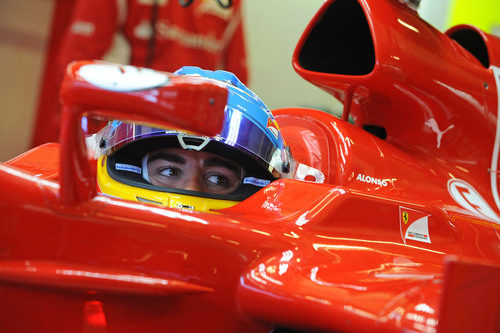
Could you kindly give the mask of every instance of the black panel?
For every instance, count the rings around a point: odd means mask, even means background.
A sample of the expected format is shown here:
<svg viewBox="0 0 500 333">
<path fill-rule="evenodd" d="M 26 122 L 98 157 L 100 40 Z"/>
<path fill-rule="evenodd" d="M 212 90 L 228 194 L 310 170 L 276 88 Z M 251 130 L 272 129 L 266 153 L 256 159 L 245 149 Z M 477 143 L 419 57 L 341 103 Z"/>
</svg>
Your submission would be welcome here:
<svg viewBox="0 0 500 333">
<path fill-rule="evenodd" d="M 386 129 L 384 127 L 373 125 L 364 125 L 363 128 L 366 131 L 374 135 L 383 140 L 385 140 L 387 137 Z"/>
<path fill-rule="evenodd" d="M 476 30 L 464 29 L 453 32 L 450 37 L 471 53 L 474 57 L 478 59 L 485 68 L 488 68 L 490 65 L 489 57 L 486 45 L 484 40 L 480 34 Z"/>
<path fill-rule="evenodd" d="M 269 333 L 315 333 L 311 331 L 291 330 L 293 329 L 283 328 L 274 328 L 276 329 L 272 329 Z"/>
<path fill-rule="evenodd" d="M 300 52 L 298 61 L 301 67 L 307 70 L 333 74 L 356 75 L 364 75 L 370 73 L 375 67 L 375 54 L 373 42 L 367 20 L 361 7 L 356 0 L 337 0 L 328 7 L 308 36 Z"/>
</svg>

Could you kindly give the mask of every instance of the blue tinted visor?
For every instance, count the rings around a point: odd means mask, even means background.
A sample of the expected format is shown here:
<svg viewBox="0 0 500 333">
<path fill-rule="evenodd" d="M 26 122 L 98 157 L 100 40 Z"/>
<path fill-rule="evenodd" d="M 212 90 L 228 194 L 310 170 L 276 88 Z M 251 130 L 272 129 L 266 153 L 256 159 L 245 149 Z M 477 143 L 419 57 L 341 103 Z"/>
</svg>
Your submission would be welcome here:
<svg viewBox="0 0 500 333">
<path fill-rule="evenodd" d="M 207 140 L 214 141 L 230 146 L 243 153 L 250 156 L 276 177 L 282 177 L 283 151 L 277 147 L 258 125 L 246 117 L 239 110 L 226 110 L 223 127 L 220 133 L 213 137 L 203 137 Z M 143 124 L 123 122 L 124 121 L 112 121 L 105 128 L 98 133 L 96 142 L 97 146 L 96 149 L 98 157 L 102 155 L 109 155 L 127 143 L 153 137 L 186 135 L 186 133 L 178 130 L 158 128 Z"/>
</svg>

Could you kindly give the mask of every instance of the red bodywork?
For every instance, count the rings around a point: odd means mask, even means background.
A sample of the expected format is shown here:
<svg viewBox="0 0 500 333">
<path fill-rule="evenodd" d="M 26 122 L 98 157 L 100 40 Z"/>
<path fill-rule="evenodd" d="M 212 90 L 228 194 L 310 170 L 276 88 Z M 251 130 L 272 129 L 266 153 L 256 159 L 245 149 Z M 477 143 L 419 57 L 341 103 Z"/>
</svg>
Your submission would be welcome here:
<svg viewBox="0 0 500 333">
<path fill-rule="evenodd" d="M 293 63 L 299 74 L 344 101 L 344 118 L 351 114 L 355 125 L 316 110 L 293 108 L 273 111 L 296 160 L 324 171 L 325 184 L 280 179 L 234 207 L 213 214 L 166 208 L 96 195 L 94 175 L 86 154 L 79 118 L 85 114 L 174 126 L 209 135 L 218 131 L 227 94 L 223 84 L 169 75 L 169 85 L 124 93 L 97 88 L 77 75 L 84 62 L 70 66 L 62 96 L 64 103 L 61 143 L 40 146 L 0 166 L 0 229 L 0 331 L 87 332 L 229 331 L 240 332 L 298 331 L 367 332 L 417 331 L 426 332 L 498 332 L 500 325 L 500 222 L 497 203 L 498 126 L 499 54 L 498 40 L 471 28 L 474 37 L 481 36 L 489 56 L 487 66 L 446 35 L 441 34 L 419 19 L 415 12 L 397 1 L 328 0 L 308 27 L 296 50 Z M 357 68 L 309 62 L 329 52 L 314 44 L 314 30 L 335 11 L 348 18 L 344 22 L 365 23 L 373 43 L 373 59 Z M 370 126 L 385 130 L 385 141 L 369 133 Z M 342 54 L 335 61 L 350 60 L 356 55 Z M 339 36 L 357 29 L 349 26 Z M 195 111 L 186 116 L 185 107 Z"/>
</svg>

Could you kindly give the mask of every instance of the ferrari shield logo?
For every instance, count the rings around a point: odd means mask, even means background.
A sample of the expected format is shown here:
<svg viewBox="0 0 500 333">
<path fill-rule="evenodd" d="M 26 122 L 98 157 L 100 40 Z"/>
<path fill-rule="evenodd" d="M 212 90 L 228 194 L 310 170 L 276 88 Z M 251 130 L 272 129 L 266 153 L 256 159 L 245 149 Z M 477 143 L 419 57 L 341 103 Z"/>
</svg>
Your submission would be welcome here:
<svg viewBox="0 0 500 333">
<path fill-rule="evenodd" d="M 406 244 L 407 240 L 410 240 L 427 243 L 431 243 L 428 224 L 429 224 L 429 220 L 430 214 L 416 210 L 400 206 L 399 209 L 399 221 L 402 240 Z"/>
<path fill-rule="evenodd" d="M 402 219 L 405 225 L 406 224 L 407 224 L 409 219 L 409 215 L 407 211 L 403 211 L 402 214 Z"/>
</svg>

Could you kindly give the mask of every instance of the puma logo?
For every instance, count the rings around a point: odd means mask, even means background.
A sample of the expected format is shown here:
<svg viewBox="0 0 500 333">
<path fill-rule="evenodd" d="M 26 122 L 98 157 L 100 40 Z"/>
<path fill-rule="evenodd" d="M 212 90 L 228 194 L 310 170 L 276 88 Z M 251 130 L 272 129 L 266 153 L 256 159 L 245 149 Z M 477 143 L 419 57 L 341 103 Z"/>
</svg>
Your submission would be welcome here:
<svg viewBox="0 0 500 333">
<path fill-rule="evenodd" d="M 431 118 L 426 121 L 425 125 L 429 126 L 432 130 L 433 132 L 437 134 L 437 148 L 440 148 L 442 138 L 445 133 L 455 127 L 453 126 L 455 125 L 451 125 L 443 131 L 440 130 L 438 125 L 435 119 L 433 118 Z"/>
</svg>

